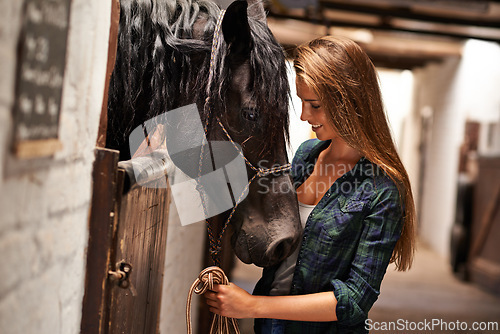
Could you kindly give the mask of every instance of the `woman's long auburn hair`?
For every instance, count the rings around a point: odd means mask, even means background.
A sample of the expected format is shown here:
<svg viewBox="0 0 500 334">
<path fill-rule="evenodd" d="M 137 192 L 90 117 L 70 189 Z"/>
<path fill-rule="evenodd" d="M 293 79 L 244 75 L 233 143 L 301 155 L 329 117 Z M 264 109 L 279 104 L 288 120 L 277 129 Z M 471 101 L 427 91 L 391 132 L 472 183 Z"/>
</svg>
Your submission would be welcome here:
<svg viewBox="0 0 500 334">
<path fill-rule="evenodd" d="M 294 66 L 298 80 L 302 80 L 318 97 L 331 123 L 338 134 L 347 144 L 360 152 L 369 160 L 382 168 L 397 185 L 404 210 L 404 223 L 401 236 L 397 242 L 390 261 L 395 262 L 397 269 L 401 271 L 408 270 L 411 266 L 413 259 L 415 247 L 415 236 L 416 214 L 409 178 L 396 150 L 383 106 L 377 73 L 373 64 L 367 55 L 358 44 L 346 38 L 329 36 L 325 36 L 314 40 L 297 48 Z"/>
</svg>

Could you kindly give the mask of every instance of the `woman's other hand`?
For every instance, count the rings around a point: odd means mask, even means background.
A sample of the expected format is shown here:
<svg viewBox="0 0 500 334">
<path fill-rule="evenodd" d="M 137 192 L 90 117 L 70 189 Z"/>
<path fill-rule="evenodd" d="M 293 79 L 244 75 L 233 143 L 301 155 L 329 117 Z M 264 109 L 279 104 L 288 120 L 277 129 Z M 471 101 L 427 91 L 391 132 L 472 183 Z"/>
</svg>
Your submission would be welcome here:
<svg viewBox="0 0 500 334">
<path fill-rule="evenodd" d="M 237 318 L 253 318 L 255 314 L 254 309 L 256 305 L 253 301 L 254 297 L 243 289 L 232 283 L 228 285 L 220 285 L 218 284 L 214 286 L 213 291 L 207 291 L 204 295 L 212 313 L 221 315 L 226 317 Z"/>
</svg>

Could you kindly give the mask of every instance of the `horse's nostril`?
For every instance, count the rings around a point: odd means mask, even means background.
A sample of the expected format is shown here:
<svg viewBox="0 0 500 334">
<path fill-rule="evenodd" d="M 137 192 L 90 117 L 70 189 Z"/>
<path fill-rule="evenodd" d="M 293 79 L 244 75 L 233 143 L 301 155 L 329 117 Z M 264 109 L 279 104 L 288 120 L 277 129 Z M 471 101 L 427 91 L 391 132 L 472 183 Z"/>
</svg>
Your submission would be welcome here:
<svg viewBox="0 0 500 334">
<path fill-rule="evenodd" d="M 270 245 L 268 252 L 269 258 L 274 260 L 278 262 L 283 260 L 290 255 L 293 250 L 292 248 L 293 242 L 293 238 L 284 238 L 277 241 Z"/>
<path fill-rule="evenodd" d="M 286 247 L 284 244 L 284 242 L 280 242 L 276 247 L 274 251 L 274 257 L 281 259 L 286 257 L 286 253 L 285 249 Z"/>
</svg>

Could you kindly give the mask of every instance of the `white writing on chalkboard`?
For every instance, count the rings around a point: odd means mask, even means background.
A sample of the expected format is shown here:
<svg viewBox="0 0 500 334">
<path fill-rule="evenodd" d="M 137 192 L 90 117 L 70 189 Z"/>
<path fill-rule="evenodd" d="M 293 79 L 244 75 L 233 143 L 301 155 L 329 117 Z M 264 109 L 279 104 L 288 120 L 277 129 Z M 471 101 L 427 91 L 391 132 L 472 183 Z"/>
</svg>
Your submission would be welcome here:
<svg viewBox="0 0 500 334">
<path fill-rule="evenodd" d="M 59 107 L 58 103 L 56 101 L 53 97 L 49 97 L 46 101 L 43 95 L 39 94 L 35 95 L 34 103 L 31 98 L 24 94 L 19 95 L 19 107 L 22 113 L 26 115 L 30 114 L 34 111 L 38 114 L 42 115 L 46 113 L 52 117 L 56 117 L 58 113 Z"/>
<path fill-rule="evenodd" d="M 28 127 L 24 124 L 19 124 L 18 129 L 18 135 L 20 140 L 25 140 L 33 138 L 33 137 L 38 138 L 52 138 L 57 137 L 58 131 L 58 124 L 48 125 L 31 125 Z"/>
<path fill-rule="evenodd" d="M 27 82 L 40 86 L 43 86 L 53 88 L 58 88 L 62 87 L 63 81 L 63 77 L 59 68 L 53 65 L 49 70 L 42 70 L 31 65 L 31 64 L 26 63 L 22 65 L 21 73 L 22 79 Z"/>
<path fill-rule="evenodd" d="M 26 57 L 31 60 L 33 59 L 39 62 L 43 63 L 47 62 L 49 54 L 50 48 L 50 44 L 48 38 L 44 37 L 33 37 L 31 34 L 26 36 L 25 42 L 26 52 Z"/>
<path fill-rule="evenodd" d="M 66 46 L 69 23 L 69 11 L 72 0 L 22 0 L 25 2 L 22 28 L 18 44 L 19 50 L 16 81 L 15 124 L 16 128 L 15 133 L 16 141 L 31 141 L 52 139 L 57 138 L 65 65 Z"/>
<path fill-rule="evenodd" d="M 36 24 L 48 24 L 52 25 L 61 29 L 67 29 L 68 19 L 67 3 L 59 1 L 47 1 L 39 3 L 32 2 L 28 4 L 27 9 L 27 19 Z"/>
<path fill-rule="evenodd" d="M 26 94 L 21 94 L 19 97 L 19 102 L 20 110 L 25 114 L 31 114 L 33 108 L 33 104 L 30 98 L 25 95 Z"/>
<path fill-rule="evenodd" d="M 35 111 L 36 113 L 41 115 L 45 114 L 46 107 L 45 102 L 42 95 L 38 94 L 35 97 Z"/>
</svg>

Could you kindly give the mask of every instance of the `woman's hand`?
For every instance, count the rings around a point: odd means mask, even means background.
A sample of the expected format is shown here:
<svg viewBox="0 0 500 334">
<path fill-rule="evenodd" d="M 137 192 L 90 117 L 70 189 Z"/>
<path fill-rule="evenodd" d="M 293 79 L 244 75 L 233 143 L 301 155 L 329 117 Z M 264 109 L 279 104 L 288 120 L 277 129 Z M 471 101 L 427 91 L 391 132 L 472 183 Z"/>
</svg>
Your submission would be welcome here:
<svg viewBox="0 0 500 334">
<path fill-rule="evenodd" d="M 209 291 L 204 294 L 211 312 L 227 317 L 238 318 L 268 318 L 303 321 L 337 321 L 336 312 L 337 301 L 332 291 L 305 295 L 283 296 L 255 296 L 248 293 L 234 284 L 230 283 L 229 285 L 215 285 L 213 291 Z"/>
<path fill-rule="evenodd" d="M 210 307 L 210 311 L 223 316 L 235 318 L 253 318 L 255 305 L 254 300 L 255 297 L 231 282 L 229 285 L 215 285 L 213 291 L 209 291 L 204 294 L 207 303 Z"/>
</svg>

